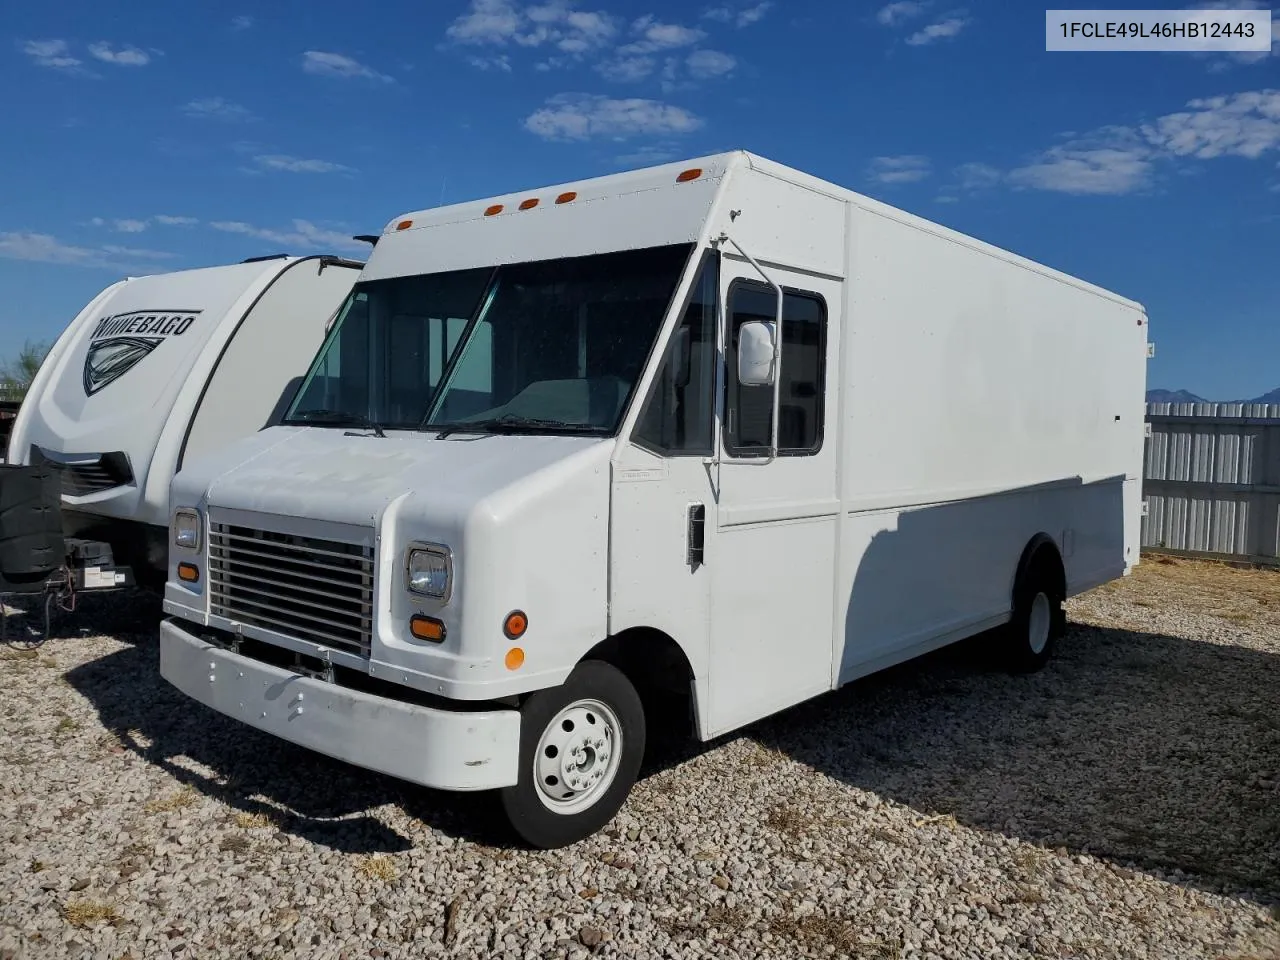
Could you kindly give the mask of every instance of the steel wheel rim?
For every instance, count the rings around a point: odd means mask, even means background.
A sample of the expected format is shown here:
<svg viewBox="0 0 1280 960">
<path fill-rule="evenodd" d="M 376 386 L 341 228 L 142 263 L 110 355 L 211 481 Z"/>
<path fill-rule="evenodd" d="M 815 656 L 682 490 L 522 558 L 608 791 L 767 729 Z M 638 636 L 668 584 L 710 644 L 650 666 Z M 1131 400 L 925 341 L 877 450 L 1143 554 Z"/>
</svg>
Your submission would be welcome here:
<svg viewBox="0 0 1280 960">
<path fill-rule="evenodd" d="M 1048 596 L 1041 592 L 1036 594 L 1031 606 L 1028 628 L 1028 643 L 1033 654 L 1041 654 L 1047 646 L 1051 627 L 1052 613 Z"/>
<path fill-rule="evenodd" d="M 598 700 L 584 699 L 570 704 L 558 712 L 542 733 L 533 760 L 533 772 L 538 798 L 547 809 L 560 815 L 571 815 L 590 808 L 606 793 L 616 777 L 620 765 L 623 744 L 620 722 L 612 709 Z"/>
</svg>

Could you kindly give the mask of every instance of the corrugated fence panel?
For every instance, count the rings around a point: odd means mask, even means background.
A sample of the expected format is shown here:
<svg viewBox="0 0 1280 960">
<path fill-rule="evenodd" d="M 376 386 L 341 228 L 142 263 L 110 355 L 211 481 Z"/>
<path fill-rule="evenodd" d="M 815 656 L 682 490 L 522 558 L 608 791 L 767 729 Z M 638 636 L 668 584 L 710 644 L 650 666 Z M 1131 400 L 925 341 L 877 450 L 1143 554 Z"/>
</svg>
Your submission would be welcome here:
<svg viewBox="0 0 1280 960">
<path fill-rule="evenodd" d="M 1280 404 L 1234 404 L 1148 404 L 1147 419 L 1152 431 L 1146 446 L 1144 494 L 1149 509 L 1142 528 L 1142 547 L 1280 564 Z"/>
</svg>

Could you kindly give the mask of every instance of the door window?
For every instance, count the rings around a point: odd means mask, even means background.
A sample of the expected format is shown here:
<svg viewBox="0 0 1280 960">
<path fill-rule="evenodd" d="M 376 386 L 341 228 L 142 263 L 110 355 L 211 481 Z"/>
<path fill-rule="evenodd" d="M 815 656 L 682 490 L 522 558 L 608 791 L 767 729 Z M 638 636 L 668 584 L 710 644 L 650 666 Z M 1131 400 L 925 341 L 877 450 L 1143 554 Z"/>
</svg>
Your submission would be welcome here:
<svg viewBox="0 0 1280 960">
<path fill-rule="evenodd" d="M 779 455 L 813 455 L 821 448 L 825 407 L 825 380 L 826 309 L 823 300 L 815 294 L 784 289 L 778 437 Z M 729 295 L 726 370 L 725 451 L 735 457 L 767 456 L 771 441 L 773 387 L 742 385 L 737 380 L 737 356 L 738 334 L 743 324 L 752 320 L 772 322 L 776 319 L 777 293 L 766 284 L 749 281 L 734 282 Z"/>
</svg>

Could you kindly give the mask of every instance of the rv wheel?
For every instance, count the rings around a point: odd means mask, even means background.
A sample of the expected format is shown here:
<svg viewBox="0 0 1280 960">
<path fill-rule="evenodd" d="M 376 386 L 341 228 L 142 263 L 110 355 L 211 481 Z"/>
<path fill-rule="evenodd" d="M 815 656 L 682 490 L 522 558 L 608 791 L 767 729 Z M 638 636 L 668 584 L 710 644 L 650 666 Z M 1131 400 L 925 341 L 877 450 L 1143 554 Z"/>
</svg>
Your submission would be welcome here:
<svg viewBox="0 0 1280 960">
<path fill-rule="evenodd" d="M 1006 667 L 1013 673 L 1028 673 L 1038 671 L 1048 662 L 1065 627 L 1064 599 L 1057 570 L 1041 550 L 1019 576 L 1013 599 L 1012 618 L 1003 631 L 1001 650 Z"/>
<path fill-rule="evenodd" d="M 581 662 L 562 686 L 535 692 L 521 707 L 520 782 L 501 791 L 502 808 L 516 833 L 534 848 L 551 849 L 570 845 L 591 835 L 608 823 L 622 806 L 638 774 L 645 747 L 645 721 L 643 707 L 634 687 L 623 673 L 608 663 L 592 660 Z"/>
</svg>

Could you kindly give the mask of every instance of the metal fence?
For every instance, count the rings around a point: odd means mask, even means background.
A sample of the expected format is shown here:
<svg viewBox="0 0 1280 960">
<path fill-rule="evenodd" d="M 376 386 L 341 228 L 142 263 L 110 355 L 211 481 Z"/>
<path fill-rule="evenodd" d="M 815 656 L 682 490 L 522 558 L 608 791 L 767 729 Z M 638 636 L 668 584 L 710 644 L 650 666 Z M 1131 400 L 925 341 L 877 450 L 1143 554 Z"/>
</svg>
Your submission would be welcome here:
<svg viewBox="0 0 1280 960">
<path fill-rule="evenodd" d="M 1142 545 L 1144 549 L 1223 559 L 1280 565 L 1280 404 L 1201 403 L 1187 404 L 1148 404 L 1149 437 L 1146 442 L 1144 491 L 1148 512 L 1142 523 Z"/>
</svg>

